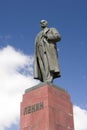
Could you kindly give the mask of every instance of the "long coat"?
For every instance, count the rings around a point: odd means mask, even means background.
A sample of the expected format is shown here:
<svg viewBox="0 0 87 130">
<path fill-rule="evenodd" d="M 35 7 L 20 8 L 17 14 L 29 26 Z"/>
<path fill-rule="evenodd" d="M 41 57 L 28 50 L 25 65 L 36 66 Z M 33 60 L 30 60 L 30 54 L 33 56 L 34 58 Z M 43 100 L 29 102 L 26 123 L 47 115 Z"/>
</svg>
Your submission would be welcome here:
<svg viewBox="0 0 87 130">
<path fill-rule="evenodd" d="M 38 33 L 37 37 L 36 35 L 35 45 L 35 49 L 34 64 L 34 78 L 36 79 L 40 79 L 38 80 L 43 81 L 43 73 L 46 73 L 46 71 L 52 72 L 53 74 L 53 79 L 59 77 L 60 77 L 60 72 L 58 60 L 58 55 L 57 51 L 56 42 L 60 41 L 61 38 L 59 32 L 54 28 L 45 28 L 45 29 Z"/>
</svg>

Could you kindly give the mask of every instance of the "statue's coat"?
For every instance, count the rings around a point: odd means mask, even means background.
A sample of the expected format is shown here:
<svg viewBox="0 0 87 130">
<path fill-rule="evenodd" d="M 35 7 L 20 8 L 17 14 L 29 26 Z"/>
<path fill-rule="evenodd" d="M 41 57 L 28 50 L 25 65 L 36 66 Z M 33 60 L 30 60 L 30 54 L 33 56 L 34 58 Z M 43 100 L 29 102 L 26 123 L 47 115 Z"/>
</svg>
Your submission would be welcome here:
<svg viewBox="0 0 87 130">
<path fill-rule="evenodd" d="M 43 73 L 46 73 L 46 71 L 52 72 L 53 74 L 53 79 L 59 77 L 60 77 L 60 72 L 58 60 L 58 55 L 57 51 L 56 42 L 60 41 L 61 38 L 59 32 L 54 28 L 45 28 L 45 30 L 38 33 L 38 34 L 35 41 L 35 50 L 34 65 L 34 78 L 36 79 L 40 79 L 38 80 L 43 81 Z M 45 67 L 47 64 L 47 68 Z M 47 69 L 49 70 L 44 70 Z"/>
</svg>

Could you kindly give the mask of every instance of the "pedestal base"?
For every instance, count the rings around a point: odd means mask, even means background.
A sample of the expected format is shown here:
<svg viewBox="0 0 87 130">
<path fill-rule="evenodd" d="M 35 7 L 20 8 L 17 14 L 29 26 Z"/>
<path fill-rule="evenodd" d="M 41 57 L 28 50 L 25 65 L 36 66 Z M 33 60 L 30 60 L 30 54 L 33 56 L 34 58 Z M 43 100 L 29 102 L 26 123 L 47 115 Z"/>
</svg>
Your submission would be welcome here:
<svg viewBox="0 0 87 130">
<path fill-rule="evenodd" d="M 72 103 L 71 103 L 69 94 L 64 90 L 49 83 L 46 84 L 42 83 L 44 84 L 39 84 L 39 85 L 26 90 L 24 95 L 23 96 L 23 100 L 21 104 L 20 124 L 20 130 L 74 130 L 73 117 L 73 110 Z"/>
</svg>

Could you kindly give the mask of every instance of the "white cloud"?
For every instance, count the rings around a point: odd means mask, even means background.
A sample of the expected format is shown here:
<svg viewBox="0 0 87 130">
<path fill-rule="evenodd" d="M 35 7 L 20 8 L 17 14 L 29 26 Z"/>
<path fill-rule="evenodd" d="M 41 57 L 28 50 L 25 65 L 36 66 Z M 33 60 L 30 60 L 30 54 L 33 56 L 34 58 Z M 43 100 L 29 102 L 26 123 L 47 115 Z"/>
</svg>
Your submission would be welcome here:
<svg viewBox="0 0 87 130">
<path fill-rule="evenodd" d="M 0 130 L 4 130 L 6 127 L 10 127 L 12 123 L 13 124 L 17 124 L 17 123 L 19 119 L 20 107 L 20 103 L 22 98 L 22 94 L 23 94 L 25 89 L 31 87 L 37 83 L 37 81 L 33 79 L 32 72 L 33 74 L 33 56 L 29 56 L 25 55 L 21 52 L 16 50 L 12 47 L 11 46 L 7 46 L 7 47 L 0 49 Z"/>
<path fill-rule="evenodd" d="M 33 86 L 39 82 L 35 80 L 34 80 L 32 75 L 33 71 L 33 56 L 29 56 L 25 55 L 21 52 L 16 50 L 12 47 L 11 46 L 7 46 L 7 47 L 0 49 L 0 130 L 5 130 L 6 127 L 10 128 L 12 124 L 17 124 L 19 120 L 20 108 L 20 103 L 22 99 L 22 94 L 23 94 L 25 89 Z M 87 110 L 83 109 L 82 109 L 78 106 L 74 106 L 74 114 L 75 130 L 87 130 Z"/>
<path fill-rule="evenodd" d="M 74 120 L 75 126 L 75 130 L 87 130 L 87 110 L 83 109 L 78 106 L 74 106 L 74 110 L 73 108 L 74 112 Z"/>
</svg>

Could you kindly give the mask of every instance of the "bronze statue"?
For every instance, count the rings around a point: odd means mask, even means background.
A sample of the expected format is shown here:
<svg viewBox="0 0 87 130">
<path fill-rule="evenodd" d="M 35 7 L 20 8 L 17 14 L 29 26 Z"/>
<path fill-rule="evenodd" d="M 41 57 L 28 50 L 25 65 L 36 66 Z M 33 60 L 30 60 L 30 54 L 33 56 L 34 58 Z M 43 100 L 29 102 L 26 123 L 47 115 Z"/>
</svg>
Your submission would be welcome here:
<svg viewBox="0 0 87 130">
<path fill-rule="evenodd" d="M 53 82 L 53 79 L 59 77 L 60 77 L 60 71 L 58 61 L 58 55 L 57 51 L 56 42 L 60 41 L 61 39 L 61 37 L 58 31 L 54 28 L 49 28 L 48 26 L 48 22 L 45 20 L 41 20 L 40 25 L 41 25 L 41 29 L 43 29 L 37 34 L 35 42 L 35 50 L 34 65 L 34 78 L 37 79 L 38 79 L 43 82 Z"/>
</svg>

